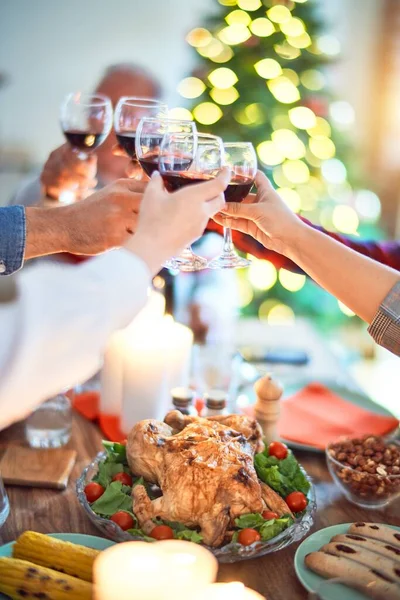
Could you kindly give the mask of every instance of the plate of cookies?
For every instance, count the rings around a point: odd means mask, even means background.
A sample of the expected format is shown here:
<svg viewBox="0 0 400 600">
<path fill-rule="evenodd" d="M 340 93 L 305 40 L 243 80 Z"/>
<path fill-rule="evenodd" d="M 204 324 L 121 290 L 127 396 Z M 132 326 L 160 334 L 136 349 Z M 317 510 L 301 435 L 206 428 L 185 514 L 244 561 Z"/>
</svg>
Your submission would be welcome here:
<svg viewBox="0 0 400 600">
<path fill-rule="evenodd" d="M 302 584 L 308 591 L 316 594 L 315 598 L 322 600 L 365 600 L 371 598 L 378 600 L 400 600 L 400 527 L 378 523 L 357 522 L 331 526 L 316 532 L 306 539 L 298 548 L 295 557 L 295 568 L 297 576 Z M 334 580 L 338 580 L 338 584 L 333 584 Z M 332 579 L 332 585 L 328 584 Z"/>
</svg>

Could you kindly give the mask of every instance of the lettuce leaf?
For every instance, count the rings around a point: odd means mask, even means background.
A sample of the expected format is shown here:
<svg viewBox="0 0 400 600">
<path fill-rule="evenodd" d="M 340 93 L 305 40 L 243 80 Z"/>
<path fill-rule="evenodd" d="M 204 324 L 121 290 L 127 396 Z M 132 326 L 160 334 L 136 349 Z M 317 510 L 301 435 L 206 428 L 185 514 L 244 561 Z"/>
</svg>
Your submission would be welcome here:
<svg viewBox="0 0 400 600">
<path fill-rule="evenodd" d="M 107 462 L 121 463 L 127 465 L 126 446 L 122 444 L 115 442 L 110 442 L 103 439 L 103 447 L 105 448 L 107 455 Z"/>
<path fill-rule="evenodd" d="M 288 456 L 284 459 L 280 460 L 273 456 L 268 456 L 267 448 L 264 452 L 256 455 L 254 461 L 255 467 L 259 478 L 283 497 L 285 497 L 293 491 L 302 491 L 306 496 L 310 488 L 310 484 L 304 474 L 301 470 L 299 464 L 293 454 L 289 451 Z"/>
<path fill-rule="evenodd" d="M 97 514 L 101 516 L 111 516 L 115 513 L 121 510 L 129 512 L 132 510 L 132 498 L 123 492 L 123 488 L 128 486 L 122 486 L 121 482 L 117 481 L 111 483 L 106 489 L 102 496 L 95 501 L 91 506 L 92 510 Z"/>
<path fill-rule="evenodd" d="M 194 543 L 201 543 L 203 540 L 203 536 L 199 533 L 197 531 L 188 529 L 185 529 L 174 533 L 175 533 L 174 537 L 177 539 L 190 541 Z"/>
<path fill-rule="evenodd" d="M 251 528 L 255 529 L 261 526 L 266 522 L 264 518 L 258 513 L 249 513 L 241 516 L 235 519 L 235 525 L 240 529 Z"/>
<path fill-rule="evenodd" d="M 266 541 L 275 537 L 284 530 L 288 527 L 293 524 L 293 520 L 290 516 L 286 516 L 278 519 L 269 520 L 264 522 L 260 529 L 260 533 L 262 541 Z"/>
<path fill-rule="evenodd" d="M 142 538 L 144 541 L 149 542 L 153 542 L 157 541 L 153 538 L 148 536 L 140 529 L 131 529 L 127 530 L 132 536 L 136 536 Z"/>
<path fill-rule="evenodd" d="M 93 476 L 93 481 L 97 482 L 105 488 L 111 483 L 112 479 L 116 474 L 124 471 L 124 468 L 122 464 L 118 463 L 104 461 L 99 463 L 98 468 L 98 472 L 94 478 Z"/>
</svg>

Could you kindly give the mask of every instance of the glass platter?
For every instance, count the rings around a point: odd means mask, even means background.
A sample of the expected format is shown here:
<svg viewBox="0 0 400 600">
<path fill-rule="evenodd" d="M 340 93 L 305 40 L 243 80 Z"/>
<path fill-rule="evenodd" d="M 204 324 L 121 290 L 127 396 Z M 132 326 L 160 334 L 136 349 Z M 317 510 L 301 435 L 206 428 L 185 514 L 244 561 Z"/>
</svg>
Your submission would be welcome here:
<svg viewBox="0 0 400 600">
<path fill-rule="evenodd" d="M 315 492 L 310 478 L 306 476 L 312 485 L 308 494 L 308 506 L 304 512 L 292 525 L 275 537 L 267 541 L 256 542 L 249 546 L 244 546 L 238 543 L 231 542 L 219 548 L 207 547 L 221 563 L 231 563 L 259 557 L 282 549 L 304 538 L 308 533 L 313 524 L 313 518 L 316 507 Z M 101 451 L 84 470 L 77 481 L 76 490 L 79 501 L 92 523 L 101 531 L 103 535 L 117 542 L 122 542 L 138 540 L 143 541 L 140 537 L 135 537 L 124 531 L 113 521 L 100 517 L 91 509 L 84 492 L 85 487 L 97 473 L 99 462 L 105 459 L 106 453 Z"/>
</svg>

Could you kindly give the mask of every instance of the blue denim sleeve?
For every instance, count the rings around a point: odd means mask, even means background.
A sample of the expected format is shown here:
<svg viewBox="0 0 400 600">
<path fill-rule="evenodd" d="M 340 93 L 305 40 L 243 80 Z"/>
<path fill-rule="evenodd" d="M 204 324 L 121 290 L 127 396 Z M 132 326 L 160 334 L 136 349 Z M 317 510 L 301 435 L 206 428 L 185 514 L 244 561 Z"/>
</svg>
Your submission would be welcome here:
<svg viewBox="0 0 400 600">
<path fill-rule="evenodd" d="M 24 260 L 26 237 L 26 220 L 24 207 L 20 205 L 0 208 L 0 276 L 11 274 L 18 270 L 22 267 Z"/>
</svg>

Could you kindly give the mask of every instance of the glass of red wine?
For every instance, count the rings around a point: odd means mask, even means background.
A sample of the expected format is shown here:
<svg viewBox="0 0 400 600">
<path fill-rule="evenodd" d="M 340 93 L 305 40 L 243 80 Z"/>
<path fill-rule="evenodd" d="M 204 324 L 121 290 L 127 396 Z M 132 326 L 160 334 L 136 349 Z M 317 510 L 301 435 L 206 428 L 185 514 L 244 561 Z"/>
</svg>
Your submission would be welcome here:
<svg viewBox="0 0 400 600">
<path fill-rule="evenodd" d="M 137 161 L 135 145 L 136 132 L 140 121 L 143 117 L 167 118 L 168 110 L 167 105 L 155 99 L 125 96 L 120 98 L 115 109 L 114 118 L 114 128 L 118 142 L 132 160 Z"/>
<path fill-rule="evenodd" d="M 141 119 L 136 131 L 136 157 L 145 173 L 150 177 L 155 170 L 159 170 L 159 161 L 162 141 L 165 135 L 172 132 L 186 136 L 191 136 L 192 143 L 197 130 L 194 121 L 149 117 L 145 117 Z M 174 257 L 163 266 L 176 271 L 181 266 Z M 182 158 L 181 162 L 184 161 L 184 167 L 188 169 L 193 159 L 193 153 L 187 156 Z M 199 256 L 198 266 L 202 261 L 207 262 Z M 193 255 L 193 262 L 196 255 Z M 189 257 L 187 260 L 189 267 Z M 205 265 L 200 268 L 204 268 Z"/>
<path fill-rule="evenodd" d="M 99 94 L 90 95 L 80 92 L 69 94 L 62 104 L 60 117 L 62 129 L 67 140 L 70 144 L 77 152 L 80 159 L 86 160 L 89 154 L 98 148 L 104 141 L 110 132 L 112 125 L 112 116 L 113 112 L 111 100 L 106 96 Z"/>
<path fill-rule="evenodd" d="M 224 152 L 222 139 L 214 135 L 193 132 L 189 133 L 169 132 L 164 135 L 159 156 L 159 169 L 166 188 L 170 193 L 185 186 L 196 184 L 215 177 L 220 171 L 224 163 Z M 176 260 L 181 271 L 198 271 L 207 267 L 207 259 L 194 254 L 189 245 Z M 191 196 L 188 192 L 188 202 Z"/>
<path fill-rule="evenodd" d="M 226 202 L 242 202 L 249 193 L 254 183 L 255 176 L 257 172 L 257 159 L 253 144 L 246 142 L 233 142 L 224 144 L 225 158 L 225 165 L 231 167 L 231 179 L 224 193 Z M 233 245 L 230 224 L 231 219 L 227 217 L 224 223 L 224 238 L 223 249 L 222 254 L 209 262 L 208 267 L 213 269 L 242 268 L 250 265 L 251 261 L 238 255 Z"/>
</svg>

